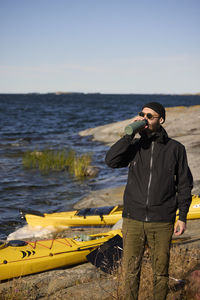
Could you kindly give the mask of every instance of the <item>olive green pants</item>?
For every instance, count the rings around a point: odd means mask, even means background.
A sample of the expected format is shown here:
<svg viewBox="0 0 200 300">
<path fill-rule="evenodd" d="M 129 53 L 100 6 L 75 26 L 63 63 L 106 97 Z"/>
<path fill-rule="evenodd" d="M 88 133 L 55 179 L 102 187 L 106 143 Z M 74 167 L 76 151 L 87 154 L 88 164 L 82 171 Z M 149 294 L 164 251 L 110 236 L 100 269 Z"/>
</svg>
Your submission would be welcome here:
<svg viewBox="0 0 200 300">
<path fill-rule="evenodd" d="M 141 263 L 145 248 L 145 244 L 147 243 L 150 250 L 153 274 L 153 300 L 162 300 L 166 299 L 168 288 L 168 272 L 170 251 L 170 247 L 173 231 L 173 223 L 157 222 L 143 222 L 130 219 L 124 217 L 122 229 L 123 237 L 123 264 L 125 275 L 125 281 L 124 300 L 138 300 L 138 294 L 140 278 Z"/>
</svg>

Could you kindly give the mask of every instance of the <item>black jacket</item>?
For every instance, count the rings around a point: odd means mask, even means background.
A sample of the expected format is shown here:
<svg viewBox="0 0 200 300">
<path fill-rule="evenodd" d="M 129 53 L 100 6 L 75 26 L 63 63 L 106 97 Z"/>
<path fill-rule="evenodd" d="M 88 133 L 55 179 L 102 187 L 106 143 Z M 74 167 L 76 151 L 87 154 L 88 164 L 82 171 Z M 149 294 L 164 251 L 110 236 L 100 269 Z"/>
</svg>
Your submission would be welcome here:
<svg viewBox="0 0 200 300">
<path fill-rule="evenodd" d="M 127 183 L 124 194 L 124 204 L 123 217 L 131 218 L 136 220 L 154 222 L 174 222 L 177 208 L 179 209 L 179 219 L 185 222 L 187 214 L 191 201 L 191 191 L 193 182 L 192 175 L 188 166 L 185 148 L 181 143 L 169 138 L 162 125 L 159 132 L 154 134 L 150 137 L 144 134 L 138 139 L 133 139 L 133 137 L 126 135 L 113 145 L 107 153 L 106 158 L 107 165 L 113 168 L 120 168 L 129 166 L 129 170 Z"/>
</svg>

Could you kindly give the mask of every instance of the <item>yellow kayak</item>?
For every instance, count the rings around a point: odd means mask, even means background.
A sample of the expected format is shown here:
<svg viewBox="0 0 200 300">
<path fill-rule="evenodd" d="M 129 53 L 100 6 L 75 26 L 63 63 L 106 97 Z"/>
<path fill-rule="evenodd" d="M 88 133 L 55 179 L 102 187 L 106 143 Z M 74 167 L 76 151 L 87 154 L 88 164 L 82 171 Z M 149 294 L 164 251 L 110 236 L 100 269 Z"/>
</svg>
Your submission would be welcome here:
<svg viewBox="0 0 200 300">
<path fill-rule="evenodd" d="M 96 234 L 87 236 L 86 240 L 82 241 L 81 237 L 74 238 L 63 238 L 46 240 L 26 241 L 15 240 L 7 242 L 0 242 L 0 280 L 4 280 L 12 278 L 40 272 L 56 268 L 78 264 L 87 261 L 86 256 L 92 251 L 105 242 L 117 235 L 123 236 L 122 235 L 120 230 L 114 230 L 106 233 Z"/>
<path fill-rule="evenodd" d="M 56 227 L 63 226 L 71 226 L 69 227 L 78 226 L 83 226 L 106 225 L 113 225 L 122 218 L 122 214 L 123 206 L 116 205 L 118 206 L 109 206 L 93 208 L 89 208 L 73 211 L 65 212 L 61 212 L 49 214 L 46 213 L 42 216 L 35 215 L 31 214 L 26 214 L 25 217 L 28 224 L 32 226 L 40 226 L 45 227 L 52 226 Z M 200 218 L 200 197 L 197 195 L 193 195 L 192 200 L 188 214 L 186 219 L 195 219 Z M 178 210 L 177 215 L 178 217 Z"/>
<path fill-rule="evenodd" d="M 57 227 L 62 226 L 71 226 L 69 227 L 78 226 L 104 225 L 113 225 L 122 218 L 122 213 L 123 207 L 119 205 L 115 206 L 109 206 L 93 208 L 87 208 L 79 210 L 66 212 L 61 212 L 49 214 L 45 214 L 41 216 L 30 214 L 26 214 L 25 217 L 28 224 L 32 226 L 40 226 L 44 227 L 51 226 Z"/>
</svg>

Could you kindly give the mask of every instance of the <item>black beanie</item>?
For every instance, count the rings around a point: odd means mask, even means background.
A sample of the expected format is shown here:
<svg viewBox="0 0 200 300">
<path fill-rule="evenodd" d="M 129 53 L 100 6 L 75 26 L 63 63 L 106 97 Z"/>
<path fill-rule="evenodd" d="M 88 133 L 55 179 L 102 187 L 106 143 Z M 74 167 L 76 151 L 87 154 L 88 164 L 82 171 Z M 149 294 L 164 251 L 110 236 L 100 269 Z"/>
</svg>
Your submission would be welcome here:
<svg viewBox="0 0 200 300">
<path fill-rule="evenodd" d="M 160 117 L 162 117 L 164 120 L 165 122 L 165 109 L 162 104 L 161 104 L 157 102 L 152 102 L 145 104 L 142 108 L 142 109 L 146 107 L 151 109 L 158 113 Z"/>
</svg>

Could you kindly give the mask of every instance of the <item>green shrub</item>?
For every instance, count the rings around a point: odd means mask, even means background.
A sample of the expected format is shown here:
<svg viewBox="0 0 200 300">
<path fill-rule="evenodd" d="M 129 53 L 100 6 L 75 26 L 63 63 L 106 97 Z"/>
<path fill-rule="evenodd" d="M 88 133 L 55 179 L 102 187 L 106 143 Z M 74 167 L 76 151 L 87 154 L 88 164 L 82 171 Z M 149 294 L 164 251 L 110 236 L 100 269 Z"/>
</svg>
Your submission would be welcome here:
<svg viewBox="0 0 200 300">
<path fill-rule="evenodd" d="M 50 171 L 58 171 L 69 170 L 69 172 L 77 177 L 82 177 L 86 176 L 86 171 L 87 167 L 91 164 L 92 159 L 92 155 L 88 153 L 87 154 L 77 155 L 73 149 L 68 152 L 64 150 L 57 151 L 53 150 L 49 150 L 39 151 L 35 150 L 33 151 L 29 151 L 24 154 L 22 161 L 24 167 L 28 169 L 39 169 L 41 172 L 46 173 Z"/>
<path fill-rule="evenodd" d="M 85 176 L 86 172 L 85 172 L 87 167 L 90 165 L 91 161 L 91 155 L 87 154 L 83 154 L 83 155 L 75 157 L 75 158 L 71 167 L 70 168 L 72 174 L 73 172 L 76 177 L 81 177 Z"/>
</svg>

